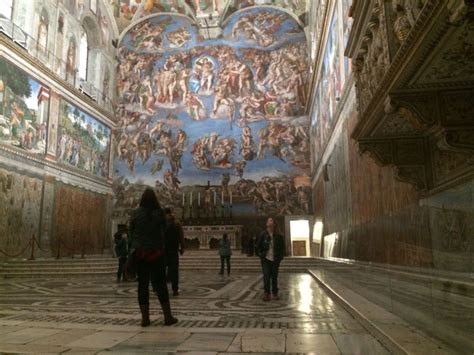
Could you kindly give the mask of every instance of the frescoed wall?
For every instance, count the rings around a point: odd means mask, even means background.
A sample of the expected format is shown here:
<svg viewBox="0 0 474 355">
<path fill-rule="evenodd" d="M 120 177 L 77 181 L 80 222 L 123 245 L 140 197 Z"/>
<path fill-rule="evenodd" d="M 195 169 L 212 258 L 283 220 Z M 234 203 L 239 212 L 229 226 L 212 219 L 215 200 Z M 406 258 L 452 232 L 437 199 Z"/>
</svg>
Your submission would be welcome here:
<svg viewBox="0 0 474 355">
<path fill-rule="evenodd" d="M 217 206 L 232 204 L 234 215 L 308 213 L 311 209 L 309 195 L 309 119 L 303 114 L 307 96 L 307 50 L 304 32 L 292 17 L 277 8 L 253 7 L 237 12 L 226 21 L 221 38 L 204 40 L 191 20 L 182 15 L 157 15 L 139 23 L 125 34 L 120 43 L 118 84 L 120 124 L 115 134 L 115 191 L 117 195 L 116 208 L 126 208 L 135 204 L 143 185 L 155 186 L 164 205 L 190 208 L 204 207 L 208 214 Z"/>
<path fill-rule="evenodd" d="M 17 147 L 36 154 L 44 154 L 46 146 L 47 126 L 50 93 L 49 89 L 3 58 L 0 58 L 0 143 Z"/>
<path fill-rule="evenodd" d="M 108 160 L 110 148 L 110 138 L 111 132 L 109 128 L 74 105 L 71 104 L 63 99 L 60 103 L 59 112 L 59 132 L 57 144 L 57 158 L 60 163 L 68 164 L 95 175 L 106 178 L 108 175 Z"/>
<path fill-rule="evenodd" d="M 344 48 L 350 28 L 350 22 L 346 21 L 348 17 L 348 1 L 340 2 L 339 0 L 333 7 L 328 33 L 321 60 L 321 68 L 319 73 L 316 73 L 317 81 L 312 107 L 311 128 L 311 133 L 314 138 L 312 147 L 314 160 L 318 161 L 321 155 L 321 151 L 327 143 L 334 127 L 336 121 L 335 117 L 339 102 L 342 98 L 344 85 L 350 73 L 350 61 L 343 55 Z"/>
</svg>

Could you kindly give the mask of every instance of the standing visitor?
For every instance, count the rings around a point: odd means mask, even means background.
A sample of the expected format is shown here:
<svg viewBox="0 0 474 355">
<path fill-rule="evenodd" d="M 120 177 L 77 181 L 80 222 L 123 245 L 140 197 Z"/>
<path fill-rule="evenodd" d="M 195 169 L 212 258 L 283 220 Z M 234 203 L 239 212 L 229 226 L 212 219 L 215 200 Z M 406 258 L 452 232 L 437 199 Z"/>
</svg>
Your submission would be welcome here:
<svg viewBox="0 0 474 355">
<path fill-rule="evenodd" d="M 132 212 L 130 223 L 130 232 L 132 240 L 132 244 L 133 256 L 137 265 L 138 289 L 138 301 L 142 315 L 141 326 L 144 327 L 150 325 L 149 310 L 149 285 L 151 280 L 156 287 L 158 298 L 161 305 L 164 317 L 164 325 L 171 325 L 177 323 L 178 320 L 172 316 L 171 311 L 167 286 L 166 281 L 166 261 L 164 253 L 164 231 L 166 224 L 165 217 L 153 189 L 147 188 L 142 195 L 139 207 Z"/>
<path fill-rule="evenodd" d="M 165 243 L 165 249 L 167 272 L 167 278 L 171 283 L 174 297 L 179 295 L 179 254 L 183 255 L 184 251 L 184 233 L 180 222 L 175 217 L 170 208 L 165 208 L 164 210 L 166 218 Z"/>
<path fill-rule="evenodd" d="M 128 241 L 126 229 L 122 227 L 119 227 L 119 230 L 115 233 L 114 237 L 115 249 L 115 254 L 118 259 L 117 280 L 118 284 L 121 280 L 126 282 L 125 269 L 125 265 L 127 261 L 128 251 L 129 250 L 128 245 Z"/>
<path fill-rule="evenodd" d="M 226 233 L 224 233 L 222 238 L 219 243 L 219 253 L 221 261 L 221 268 L 219 274 L 222 275 L 224 274 L 224 262 L 226 263 L 227 269 L 227 273 L 229 276 L 230 272 L 230 260 L 231 254 L 232 254 L 230 241 Z"/>
<path fill-rule="evenodd" d="M 273 218 L 269 217 L 266 222 L 266 229 L 260 235 L 256 243 L 256 251 L 261 260 L 264 285 L 264 294 L 263 301 L 270 301 L 270 291 L 274 300 L 279 300 L 278 290 L 278 279 L 279 265 L 285 254 L 285 241 L 284 236 L 278 233 L 277 226 Z"/>
</svg>

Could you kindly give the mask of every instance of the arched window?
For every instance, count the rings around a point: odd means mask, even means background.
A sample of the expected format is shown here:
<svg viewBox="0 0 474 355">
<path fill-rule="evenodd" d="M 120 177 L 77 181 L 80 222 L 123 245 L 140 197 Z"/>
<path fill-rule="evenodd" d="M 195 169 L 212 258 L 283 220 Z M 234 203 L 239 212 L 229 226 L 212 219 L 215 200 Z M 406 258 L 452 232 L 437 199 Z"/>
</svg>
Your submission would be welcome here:
<svg viewBox="0 0 474 355">
<path fill-rule="evenodd" d="M 79 66 L 78 70 L 79 78 L 83 80 L 87 80 L 88 55 L 89 50 L 88 37 L 86 32 L 83 28 L 80 40 L 79 53 Z"/>
</svg>

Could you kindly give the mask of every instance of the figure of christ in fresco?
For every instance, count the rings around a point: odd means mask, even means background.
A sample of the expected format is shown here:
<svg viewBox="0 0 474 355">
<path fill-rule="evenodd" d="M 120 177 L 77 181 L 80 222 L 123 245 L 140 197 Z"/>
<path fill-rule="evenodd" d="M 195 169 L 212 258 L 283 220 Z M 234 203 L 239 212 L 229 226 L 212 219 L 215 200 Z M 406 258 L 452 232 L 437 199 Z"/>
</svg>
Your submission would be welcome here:
<svg viewBox="0 0 474 355">
<path fill-rule="evenodd" d="M 195 77 L 199 79 L 199 90 L 204 94 L 208 94 L 211 90 L 213 84 L 214 74 L 213 72 L 214 68 L 214 63 L 207 57 L 202 57 L 195 62 L 193 69 L 193 73 Z"/>
</svg>

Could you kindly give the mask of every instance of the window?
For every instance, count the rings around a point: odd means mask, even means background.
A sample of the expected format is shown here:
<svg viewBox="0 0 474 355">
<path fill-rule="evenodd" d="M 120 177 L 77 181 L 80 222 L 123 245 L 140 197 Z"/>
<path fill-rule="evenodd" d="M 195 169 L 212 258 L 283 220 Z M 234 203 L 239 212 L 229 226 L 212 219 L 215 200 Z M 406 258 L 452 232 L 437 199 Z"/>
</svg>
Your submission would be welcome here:
<svg viewBox="0 0 474 355">
<path fill-rule="evenodd" d="M 11 20 L 12 16 L 13 2 L 13 0 L 0 0 L 0 18 L 2 17 Z"/>
<path fill-rule="evenodd" d="M 79 66 L 78 70 L 79 78 L 85 81 L 87 78 L 88 55 L 89 54 L 88 37 L 86 31 L 83 29 L 81 36 L 79 50 Z"/>
</svg>

